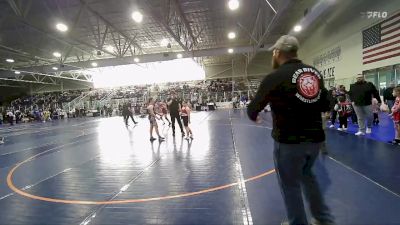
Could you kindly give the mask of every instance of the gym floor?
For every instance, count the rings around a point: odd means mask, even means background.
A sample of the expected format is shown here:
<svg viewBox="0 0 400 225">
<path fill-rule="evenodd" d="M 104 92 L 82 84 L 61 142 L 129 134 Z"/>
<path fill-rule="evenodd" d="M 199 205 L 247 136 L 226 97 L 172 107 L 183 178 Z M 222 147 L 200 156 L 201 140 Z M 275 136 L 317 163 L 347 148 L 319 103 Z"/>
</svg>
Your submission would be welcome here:
<svg viewBox="0 0 400 225">
<path fill-rule="evenodd" d="M 244 110 L 218 110 L 210 112 L 197 112 L 192 115 L 193 142 L 183 139 L 177 126 L 177 136 L 173 138 L 171 128 L 159 122 L 160 129 L 166 138 L 165 142 L 149 142 L 148 119 L 138 119 L 139 125 L 126 128 L 121 117 L 103 118 L 82 118 L 44 123 L 21 124 L 10 127 L 6 125 L 0 128 L 0 136 L 5 136 L 5 144 L 0 146 L 0 224 L 36 225 L 55 224 L 200 224 L 280 224 L 285 218 L 285 212 L 273 165 L 273 141 L 270 135 L 272 125 L 269 113 L 264 114 L 265 122 L 259 125 L 248 120 Z M 326 199 L 339 225 L 386 225 L 400 224 L 400 177 L 399 173 L 400 147 L 384 143 L 392 138 L 383 132 L 393 132 L 389 118 L 382 116 L 380 126 L 373 129 L 374 134 L 367 137 L 357 137 L 349 133 L 328 129 L 327 133 L 329 156 L 320 156 L 315 169 Z"/>
</svg>

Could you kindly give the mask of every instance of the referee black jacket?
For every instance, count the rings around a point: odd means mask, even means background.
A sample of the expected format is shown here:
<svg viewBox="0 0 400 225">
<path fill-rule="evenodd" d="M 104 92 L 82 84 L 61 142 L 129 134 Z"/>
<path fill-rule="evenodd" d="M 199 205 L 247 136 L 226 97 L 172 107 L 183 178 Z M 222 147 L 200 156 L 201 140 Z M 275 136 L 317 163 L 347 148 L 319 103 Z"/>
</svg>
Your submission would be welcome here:
<svg viewBox="0 0 400 225">
<path fill-rule="evenodd" d="M 276 142 L 293 144 L 302 143 L 317 143 L 325 141 L 325 135 L 322 123 L 321 112 L 329 111 L 329 102 L 327 94 L 328 92 L 324 85 L 323 79 L 318 70 L 308 65 L 304 64 L 299 59 L 291 59 L 282 65 L 276 70 L 265 77 L 261 83 L 254 99 L 249 105 L 247 111 L 248 115 L 251 120 L 255 121 L 259 112 L 269 103 L 272 110 L 273 125 L 272 136 Z"/>
</svg>

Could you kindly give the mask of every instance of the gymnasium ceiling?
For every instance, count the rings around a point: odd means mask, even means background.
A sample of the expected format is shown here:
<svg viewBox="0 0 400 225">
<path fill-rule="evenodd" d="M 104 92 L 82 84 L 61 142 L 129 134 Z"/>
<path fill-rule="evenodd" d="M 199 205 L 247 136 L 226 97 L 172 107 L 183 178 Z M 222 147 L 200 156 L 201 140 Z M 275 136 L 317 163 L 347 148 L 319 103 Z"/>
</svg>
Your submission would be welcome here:
<svg viewBox="0 0 400 225">
<path fill-rule="evenodd" d="M 72 72 L 79 69 L 90 68 L 96 63 L 98 67 L 176 59 L 178 52 L 184 57 L 191 57 L 204 67 L 208 66 L 228 63 L 235 59 L 243 59 L 248 64 L 270 45 L 281 35 L 291 30 L 297 21 L 304 17 L 317 0 L 240 0 L 240 7 L 234 11 L 228 9 L 228 0 L 0 0 L 0 79 L 14 79 L 31 81 L 37 83 L 55 83 L 60 79 L 91 81 L 89 77 Z M 131 15 L 133 11 L 138 11 L 144 16 L 141 23 L 134 22 Z M 57 23 L 65 23 L 68 27 L 68 32 L 61 32 L 55 28 Z M 231 40 L 227 36 L 230 31 L 236 32 L 236 38 Z M 59 52 L 62 57 L 54 57 L 53 52 Z M 161 44 L 161 39 L 167 39 L 166 46 Z M 234 49 L 233 55 L 227 52 L 228 48 Z M 13 63 L 6 62 L 6 59 L 14 59 Z M 22 72 L 16 75 L 15 71 Z"/>
</svg>

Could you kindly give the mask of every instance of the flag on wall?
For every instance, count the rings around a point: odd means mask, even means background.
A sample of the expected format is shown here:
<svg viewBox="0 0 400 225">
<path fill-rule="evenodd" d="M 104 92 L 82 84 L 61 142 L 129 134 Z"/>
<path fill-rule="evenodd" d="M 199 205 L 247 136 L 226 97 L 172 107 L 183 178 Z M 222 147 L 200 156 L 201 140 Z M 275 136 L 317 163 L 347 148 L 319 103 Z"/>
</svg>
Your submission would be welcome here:
<svg viewBox="0 0 400 225">
<path fill-rule="evenodd" d="M 363 45 L 363 64 L 367 64 L 387 59 L 398 56 L 400 56 L 400 11 L 398 13 L 371 27 L 362 31 Z"/>
</svg>

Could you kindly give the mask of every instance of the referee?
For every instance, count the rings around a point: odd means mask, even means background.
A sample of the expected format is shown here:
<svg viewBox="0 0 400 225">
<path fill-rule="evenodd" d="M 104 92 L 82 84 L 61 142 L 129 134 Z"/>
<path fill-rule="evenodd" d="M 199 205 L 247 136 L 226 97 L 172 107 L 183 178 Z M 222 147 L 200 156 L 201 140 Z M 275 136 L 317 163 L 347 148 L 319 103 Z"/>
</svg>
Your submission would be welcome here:
<svg viewBox="0 0 400 225">
<path fill-rule="evenodd" d="M 180 114 L 181 108 L 181 102 L 178 98 L 177 100 L 176 94 L 177 93 L 173 92 L 171 94 L 171 98 L 167 103 L 169 107 L 170 114 L 172 126 L 173 136 L 175 136 L 175 120 L 177 120 L 179 126 L 183 137 L 185 136 L 185 134 L 183 130 Z"/>
<path fill-rule="evenodd" d="M 260 124 L 262 118 L 257 115 L 269 103 L 272 111 L 273 123 L 272 136 L 274 140 L 274 154 L 275 168 L 286 208 L 289 225 L 308 225 L 302 194 L 303 193 L 310 206 L 310 210 L 314 220 L 314 224 L 323 225 L 333 225 L 334 221 L 329 209 L 325 203 L 317 181 L 312 171 L 313 166 L 325 137 L 322 125 L 321 113 L 329 110 L 329 104 L 327 97 L 327 91 L 324 86 L 323 78 L 317 69 L 303 63 L 297 58 L 298 42 L 296 38 L 285 34 L 269 49 L 273 51 L 272 62 L 273 72 L 266 76 L 262 82 L 253 101 L 249 104 L 247 112 L 250 119 Z"/>
</svg>

